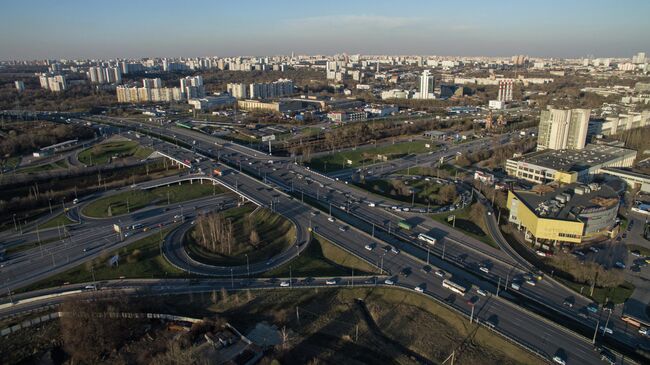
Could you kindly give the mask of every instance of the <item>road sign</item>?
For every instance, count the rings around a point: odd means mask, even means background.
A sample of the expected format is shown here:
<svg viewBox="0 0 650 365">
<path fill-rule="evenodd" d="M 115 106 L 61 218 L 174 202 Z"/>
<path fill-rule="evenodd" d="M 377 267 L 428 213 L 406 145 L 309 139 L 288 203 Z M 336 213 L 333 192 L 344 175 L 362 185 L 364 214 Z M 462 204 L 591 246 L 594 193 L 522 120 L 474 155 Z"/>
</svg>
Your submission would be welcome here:
<svg viewBox="0 0 650 365">
<path fill-rule="evenodd" d="M 272 135 L 262 136 L 262 142 L 273 141 L 277 138 L 275 136 L 273 133 Z"/>
<path fill-rule="evenodd" d="M 447 222 L 450 222 L 454 220 L 455 219 L 455 215 L 449 215 L 447 218 Z"/>
<path fill-rule="evenodd" d="M 347 162 L 347 164 L 352 165 L 353 163 L 353 161 L 349 159 L 345 162 Z"/>
</svg>

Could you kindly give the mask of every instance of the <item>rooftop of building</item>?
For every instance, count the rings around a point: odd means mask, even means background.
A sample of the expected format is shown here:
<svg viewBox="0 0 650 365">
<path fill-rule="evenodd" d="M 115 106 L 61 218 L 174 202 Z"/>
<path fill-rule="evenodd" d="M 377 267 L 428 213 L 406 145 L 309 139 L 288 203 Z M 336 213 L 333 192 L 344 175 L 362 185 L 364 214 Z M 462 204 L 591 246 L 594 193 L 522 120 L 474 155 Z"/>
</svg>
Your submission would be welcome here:
<svg viewBox="0 0 650 365">
<path fill-rule="evenodd" d="M 650 180 L 650 175 L 630 168 L 620 168 L 606 167 L 608 168 L 603 168 L 603 170 L 626 175 L 632 177 L 636 177 L 641 179 Z"/>
<path fill-rule="evenodd" d="M 578 215 L 607 209 L 618 204 L 619 199 L 618 195 L 614 189 L 606 184 L 588 184 L 575 183 L 566 185 L 551 184 L 547 185 L 538 185 L 527 191 L 521 190 L 512 192 L 539 217 L 543 217 L 575 221 Z"/>
<path fill-rule="evenodd" d="M 584 149 L 580 150 L 544 150 L 531 153 L 511 159 L 515 161 L 519 161 L 560 171 L 581 171 L 597 165 L 605 163 L 614 159 L 637 154 L 635 150 L 607 145 L 587 144 Z"/>
</svg>

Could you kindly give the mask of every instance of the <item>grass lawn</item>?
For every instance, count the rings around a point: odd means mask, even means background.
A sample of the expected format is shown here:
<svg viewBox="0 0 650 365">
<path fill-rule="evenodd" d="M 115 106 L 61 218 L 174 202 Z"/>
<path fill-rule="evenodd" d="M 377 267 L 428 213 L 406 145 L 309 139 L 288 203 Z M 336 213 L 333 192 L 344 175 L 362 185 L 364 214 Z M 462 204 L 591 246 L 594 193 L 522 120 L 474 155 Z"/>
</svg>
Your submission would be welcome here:
<svg viewBox="0 0 650 365">
<path fill-rule="evenodd" d="M 452 226 L 452 222 L 447 221 L 448 216 L 456 215 L 455 223 L 455 227 L 468 235 L 477 239 L 480 241 L 485 243 L 494 248 L 500 249 L 499 248 L 490 235 L 486 233 L 486 229 L 484 228 L 484 222 L 473 222 L 469 214 L 469 210 L 471 206 L 464 208 L 464 209 L 432 215 L 432 218 L 447 225 Z"/>
<path fill-rule="evenodd" d="M 311 242 L 308 247 L 300 256 L 285 264 L 263 274 L 264 277 L 288 277 L 291 269 L 291 275 L 298 277 L 341 276 L 350 276 L 353 268 L 355 271 L 355 275 L 366 275 L 380 272 L 375 267 L 360 259 L 352 255 L 320 236 L 314 235 Z"/>
<path fill-rule="evenodd" d="M 619 286 L 614 288 L 605 288 L 595 287 L 593 296 L 589 296 L 590 290 L 590 286 L 587 284 L 576 283 L 562 278 L 556 278 L 561 282 L 575 291 L 579 293 L 582 287 L 582 294 L 599 303 L 604 304 L 606 299 L 616 304 L 624 303 L 632 294 L 635 288 L 633 284 L 626 282 Z"/>
<path fill-rule="evenodd" d="M 339 170 L 350 167 L 355 167 L 375 162 L 379 162 L 376 155 L 383 155 L 390 159 L 399 158 L 408 154 L 423 153 L 436 150 L 436 147 L 429 141 L 418 140 L 411 142 L 403 142 L 375 147 L 368 146 L 360 147 L 354 150 L 350 150 L 343 152 L 333 153 L 313 159 L 306 164 L 310 167 L 324 172 L 330 172 Z M 433 148 L 425 148 L 428 143 Z M 346 162 L 351 159 L 352 165 Z"/>
<path fill-rule="evenodd" d="M 248 262 L 254 262 L 265 261 L 288 248 L 294 242 L 296 235 L 296 229 L 292 222 L 281 216 L 266 209 L 258 209 L 254 206 L 249 204 L 240 207 L 232 208 L 222 212 L 226 219 L 231 219 L 233 223 L 234 241 L 239 244 L 234 245 L 233 250 L 229 255 L 213 252 L 197 244 L 193 237 L 194 232 L 198 232 L 199 222 L 186 235 L 184 244 L 189 255 L 195 260 L 214 265 L 227 266 L 244 265 L 247 261 L 246 255 L 248 255 Z M 252 221 L 262 243 L 255 247 L 249 243 L 249 237 L 245 227 L 245 218 L 252 213 Z"/>
<path fill-rule="evenodd" d="M 62 213 L 54 217 L 53 218 L 38 226 L 39 229 L 56 228 L 56 227 L 68 225 L 76 223 L 78 223 L 72 220 L 63 213 Z"/>
<path fill-rule="evenodd" d="M 414 180 L 380 179 L 375 179 L 366 181 L 362 183 L 354 184 L 366 190 L 387 198 L 410 204 L 414 200 L 410 189 L 415 189 L 415 204 L 426 205 L 431 201 L 431 208 L 437 208 L 439 205 L 439 189 L 445 185 L 438 184 L 432 181 L 427 181 L 423 179 Z"/>
<path fill-rule="evenodd" d="M 428 363 L 441 364 L 455 349 L 455 361 L 459 364 L 545 364 L 544 360 L 513 344 L 491 331 L 476 324 L 470 324 L 466 318 L 418 293 L 393 288 L 279 289 L 274 290 L 231 292 L 225 296 L 217 290 L 213 293 L 167 296 L 160 298 L 155 305 L 179 315 L 191 315 L 197 317 L 220 317 L 239 328 L 252 328 L 262 320 L 281 328 L 285 327 L 292 336 L 285 349 L 269 358 L 283 364 L 304 364 L 308 363 L 339 364 L 351 363 L 368 364 L 409 364 Z M 295 314 L 297 307 L 300 313 L 299 321 Z"/>
<path fill-rule="evenodd" d="M 435 168 L 422 166 L 415 166 L 408 169 L 399 170 L 394 174 L 405 175 L 411 175 L 426 176 L 437 177 L 436 170 Z M 453 177 L 456 172 L 461 172 L 455 166 L 448 164 L 443 164 L 439 169 L 446 172 L 449 176 Z M 443 178 L 442 173 L 440 178 Z"/>
<path fill-rule="evenodd" d="M 135 211 L 156 202 L 163 204 L 172 204 L 195 199 L 207 196 L 220 194 L 225 192 L 225 189 L 219 186 L 208 183 L 201 184 L 195 181 L 193 184 L 188 183 L 178 184 L 156 188 L 148 190 L 135 190 L 123 192 L 118 194 L 99 199 L 89 204 L 83 209 L 83 213 L 92 217 L 109 217 L 108 208 L 111 207 L 111 215 L 114 216 L 124 214 Z"/>
<path fill-rule="evenodd" d="M 110 252 L 103 253 L 100 257 L 26 287 L 20 291 L 28 291 L 56 286 L 66 283 L 92 282 L 93 278 L 93 271 L 96 281 L 118 279 L 122 276 L 129 279 L 140 278 L 183 277 L 188 277 L 186 273 L 170 265 L 165 258 L 160 255 L 160 233 L 156 231 L 150 235 L 124 247 Z M 116 254 L 120 256 L 119 265 L 112 267 L 108 265 L 108 260 Z M 162 231 L 163 238 L 172 228 L 168 228 Z"/>
<path fill-rule="evenodd" d="M 47 164 L 43 165 L 35 166 L 29 166 L 22 168 L 18 169 L 17 172 L 22 173 L 33 173 L 61 169 L 67 169 L 69 166 L 68 162 L 64 159 Z"/>
<path fill-rule="evenodd" d="M 81 163 L 88 165 L 106 164 L 111 162 L 114 157 L 118 158 L 133 157 L 141 159 L 145 158 L 153 152 L 153 150 L 147 147 L 143 147 L 134 141 L 107 141 L 86 149 L 79 154 L 78 158 Z"/>
</svg>

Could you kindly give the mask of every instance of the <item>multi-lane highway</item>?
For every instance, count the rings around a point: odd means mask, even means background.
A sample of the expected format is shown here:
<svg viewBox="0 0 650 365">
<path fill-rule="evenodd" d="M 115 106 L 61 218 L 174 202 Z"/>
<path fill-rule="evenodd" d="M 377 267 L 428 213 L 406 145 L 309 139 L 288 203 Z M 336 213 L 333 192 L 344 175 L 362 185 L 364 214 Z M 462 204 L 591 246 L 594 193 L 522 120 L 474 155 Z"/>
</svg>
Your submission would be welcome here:
<svg viewBox="0 0 650 365">
<path fill-rule="evenodd" d="M 280 195 L 277 191 L 284 190 L 291 192 L 297 201 L 315 197 L 320 200 L 320 189 L 328 185 L 332 196 L 325 196 L 324 200 L 338 205 L 339 217 L 348 225 L 360 228 L 367 233 L 358 232 L 361 236 L 355 237 L 350 230 L 328 220 L 329 210 L 308 219 L 320 234 L 371 262 L 377 263 L 393 275 L 408 267 L 414 273 L 404 280 L 414 280 L 435 287 L 432 274 L 425 274 L 419 270 L 423 263 L 423 255 L 429 256 L 429 262 L 434 266 L 441 267 L 460 281 L 469 282 L 496 293 L 495 281 L 501 289 L 514 276 L 522 276 L 525 271 L 516 272 L 517 268 L 508 267 L 507 262 L 488 258 L 489 262 L 485 263 L 485 254 L 464 246 L 464 237 L 457 241 L 458 252 L 454 253 L 452 247 L 453 240 L 449 239 L 442 249 L 449 249 L 445 260 L 429 255 L 416 245 L 408 233 L 394 231 L 396 217 L 392 213 L 376 209 L 368 211 L 364 200 L 356 198 L 346 183 L 316 173 L 294 164 L 289 160 L 264 155 L 259 152 L 192 131 L 147 126 L 149 133 L 170 136 L 191 147 L 192 151 L 207 156 L 213 156 L 235 168 L 229 168 L 207 161 L 200 162 L 195 165 L 205 172 L 218 165 L 224 173 L 214 178 L 237 189 L 258 203 L 270 207 L 282 205 L 283 201 L 293 199 Z M 538 322 L 550 323 L 513 304 L 521 300 L 521 295 L 540 304 L 545 310 L 552 309 L 561 314 L 567 314 L 576 322 L 580 322 L 588 328 L 596 327 L 597 318 L 577 319 L 575 309 L 564 307 L 566 288 L 549 281 L 543 280 L 534 286 L 520 285 L 520 290 L 513 296 L 509 293 L 502 294 L 498 301 L 503 304 L 494 307 L 495 312 L 507 307 L 510 317 L 515 310 L 526 319 L 529 328 L 536 328 Z M 372 257 L 373 253 L 363 248 L 371 238 L 372 232 L 382 240 L 381 245 L 387 242 L 400 247 L 410 255 L 398 254 L 395 259 L 397 264 L 386 261 L 386 255 Z M 640 341 L 631 330 L 622 325 L 613 330 L 616 338 L 631 344 Z M 270 199 L 258 192 L 267 191 L 268 186 L 255 179 L 245 178 L 248 173 L 277 187 L 276 196 Z M 554 332 L 552 346 L 562 347 L 562 335 Z M 290 171 L 301 174 L 303 178 L 281 179 Z M 541 335 L 529 333 L 528 339 L 537 345 Z M 574 308 L 583 306 L 588 303 L 578 296 Z M 591 347 L 589 341 L 582 336 L 582 349 Z M 565 349 L 571 358 L 572 351 L 581 351 L 576 347 Z M 306 211 L 312 208 L 294 201 L 294 205 L 304 206 Z M 388 232 L 388 222 L 392 222 L 393 232 Z M 486 272 L 480 269 L 482 263 L 490 269 Z M 608 327 L 619 325 L 613 318 Z M 432 251 L 439 250 L 441 245 L 435 245 Z M 576 359 L 589 356 L 575 354 Z M 293 219 L 300 225 L 303 218 Z M 124 126 L 139 127 L 125 122 Z M 476 260 L 466 260 L 476 254 Z M 342 197 L 339 202 L 336 193 Z M 237 183 L 240 178 L 244 185 Z M 507 326 L 502 327 L 505 333 Z"/>
</svg>

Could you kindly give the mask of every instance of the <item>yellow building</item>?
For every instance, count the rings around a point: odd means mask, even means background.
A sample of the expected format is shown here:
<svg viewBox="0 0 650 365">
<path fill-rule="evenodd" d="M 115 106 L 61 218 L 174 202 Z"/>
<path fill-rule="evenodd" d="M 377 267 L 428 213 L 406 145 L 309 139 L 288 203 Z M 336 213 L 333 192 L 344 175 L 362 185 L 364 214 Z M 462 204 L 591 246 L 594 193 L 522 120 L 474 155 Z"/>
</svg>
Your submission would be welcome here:
<svg viewBox="0 0 650 365">
<path fill-rule="evenodd" d="M 508 195 L 507 206 L 509 210 L 509 222 L 525 232 L 526 239 L 537 243 L 541 240 L 551 244 L 560 243 L 568 243 L 579 244 L 585 239 L 601 235 L 611 235 L 614 226 L 619 204 L 619 198 L 615 191 L 606 185 L 601 186 L 597 184 L 581 185 L 576 183 L 563 186 L 553 186 L 545 185 L 536 187 L 533 191 L 509 191 Z"/>
</svg>

